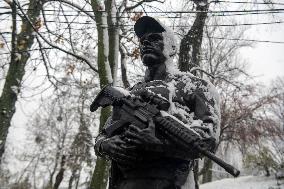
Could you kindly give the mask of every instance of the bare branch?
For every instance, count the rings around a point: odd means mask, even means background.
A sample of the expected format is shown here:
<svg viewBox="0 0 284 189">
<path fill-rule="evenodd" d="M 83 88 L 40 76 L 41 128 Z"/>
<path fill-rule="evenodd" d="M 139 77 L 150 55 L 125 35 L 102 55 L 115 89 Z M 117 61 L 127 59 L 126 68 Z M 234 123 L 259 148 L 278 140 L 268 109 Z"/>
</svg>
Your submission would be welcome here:
<svg viewBox="0 0 284 189">
<path fill-rule="evenodd" d="M 4 2 L 6 2 L 10 7 L 14 6 L 11 4 L 13 4 L 11 0 L 4 0 Z"/>
<path fill-rule="evenodd" d="M 68 18 L 67 17 L 64 12 L 64 10 L 63 13 L 65 19 L 68 24 L 68 25 L 67 29 L 68 27 L 69 39 L 71 48 L 73 53 L 75 53 L 74 44 L 73 46 L 72 38 L 72 34 L 71 27 L 70 26 L 72 22 L 70 24 Z M 60 8 L 63 10 L 63 8 L 61 4 L 60 3 Z M 74 22 L 75 17 L 73 20 Z M 78 17 L 78 16 L 79 15 L 75 16 Z"/>
<path fill-rule="evenodd" d="M 144 3 L 157 2 L 164 3 L 164 1 L 154 0 L 143 0 L 141 1 L 136 4 L 132 6 L 127 7 L 126 6 L 125 11 L 129 11 L 132 10 L 141 5 Z"/>
<path fill-rule="evenodd" d="M 214 79 L 219 79 L 223 80 L 228 83 L 234 86 L 240 90 L 241 89 L 240 86 L 239 86 L 223 77 L 219 76 L 215 76 L 202 69 L 199 67 L 192 67 L 194 68 L 190 69 L 190 72 L 193 72 L 197 70 L 202 72 L 206 74 Z"/>
<path fill-rule="evenodd" d="M 119 50 L 121 55 L 121 70 L 122 80 L 125 88 L 131 87 L 130 86 L 130 84 L 127 77 L 126 59 L 126 55 L 127 53 L 124 49 L 123 45 L 120 44 L 119 46 Z"/>
<path fill-rule="evenodd" d="M 0 13 L 0 15 L 11 14 L 13 12 L 9 11 L 8 12 L 4 12 Z"/>
<path fill-rule="evenodd" d="M 43 61 L 47 74 L 47 77 L 50 82 L 56 89 L 58 88 L 56 84 L 52 81 L 49 70 L 49 67 L 47 65 L 47 61 L 44 54 L 42 47 L 43 47 L 41 42 L 38 37 L 37 35 L 36 37 L 37 41 L 39 45 L 39 48 Z M 59 82 L 58 80 L 55 81 Z"/>
<path fill-rule="evenodd" d="M 11 49 L 9 47 L 8 42 L 3 34 L 5 34 L 5 32 L 1 32 L 3 33 L 0 32 L 0 36 L 2 36 L 3 39 L 9 52 L 8 54 L 11 54 Z M 7 31 L 7 33 L 8 33 L 8 32 Z M 9 31 L 9 33 L 10 33 L 10 32 Z"/>
<path fill-rule="evenodd" d="M 94 15 L 90 14 L 90 12 L 86 10 L 82 7 L 70 1 L 66 0 L 48 0 L 48 2 L 53 2 L 51 1 L 55 2 L 66 3 L 64 4 L 70 5 L 70 6 L 75 8 L 87 15 L 93 20 L 95 21 L 95 19 Z"/>
<path fill-rule="evenodd" d="M 40 33 L 39 33 L 28 17 L 26 15 L 19 4 L 17 2 L 16 4 L 17 6 L 23 15 L 22 16 L 26 19 L 33 29 L 41 38 L 42 39 L 49 45 L 52 47 L 61 51 L 78 59 L 85 62 L 93 71 L 98 72 L 98 70 L 93 66 L 92 66 L 91 62 L 84 57 L 73 53 L 66 50 L 62 48 L 55 45 L 49 41 Z"/>
</svg>

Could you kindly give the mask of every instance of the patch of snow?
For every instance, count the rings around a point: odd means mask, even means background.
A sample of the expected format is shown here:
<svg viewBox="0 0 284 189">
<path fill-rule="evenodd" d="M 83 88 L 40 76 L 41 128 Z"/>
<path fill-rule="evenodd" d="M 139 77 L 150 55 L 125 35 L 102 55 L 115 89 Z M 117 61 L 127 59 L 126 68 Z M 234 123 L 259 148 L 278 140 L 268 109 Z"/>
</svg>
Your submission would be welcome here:
<svg viewBox="0 0 284 189">
<path fill-rule="evenodd" d="M 199 136 L 201 135 L 198 133 L 193 129 L 192 129 L 190 125 L 185 124 L 174 116 L 166 112 L 161 110 L 160 112 L 163 117 L 170 117 L 182 125 L 188 129 L 192 131 Z"/>
<path fill-rule="evenodd" d="M 112 83 L 113 82 L 112 78 L 111 71 L 108 59 L 105 61 L 105 68 L 107 77 L 108 83 Z"/>
<path fill-rule="evenodd" d="M 203 122 L 202 120 L 193 120 L 191 126 L 192 127 L 201 127 Z"/>
<path fill-rule="evenodd" d="M 195 189 L 194 175 L 192 169 L 189 173 L 189 174 L 185 183 L 181 188 L 182 189 Z"/>
<path fill-rule="evenodd" d="M 108 60 L 106 60 L 105 63 L 105 68 L 108 81 L 108 83 L 112 83 L 113 81 L 111 71 L 110 65 Z"/>
<path fill-rule="evenodd" d="M 126 58 L 122 58 L 121 61 L 121 63 L 126 70 L 127 68 Z M 126 50 L 122 47 L 121 49 L 124 55 L 125 53 L 126 55 Z"/>
<path fill-rule="evenodd" d="M 113 72 L 113 85 L 116 86 L 117 84 L 117 78 L 118 62 L 118 58 L 119 46 L 118 41 L 119 43 L 119 35 L 117 29 L 116 32 L 114 35 L 115 35 L 114 44 L 115 49 L 114 52 L 114 63 L 113 67 L 114 65 Z"/>
<path fill-rule="evenodd" d="M 126 96 L 130 96 L 131 95 L 129 91 L 128 90 L 121 87 L 112 87 L 117 90 Z"/>
<path fill-rule="evenodd" d="M 118 61 L 119 43 L 119 32 L 117 27 L 114 27 L 114 37 L 115 37 L 113 42 L 114 48 L 114 52 L 111 53 L 114 53 L 114 57 L 113 74 L 112 72 L 113 78 L 112 76 L 113 82 L 113 86 L 116 86 L 117 84 L 117 79 Z M 110 16 L 113 24 L 116 25 L 117 23 L 117 10 L 116 1 L 111 1 L 112 5 L 111 6 Z"/>
<path fill-rule="evenodd" d="M 160 98 L 166 101 L 168 101 L 168 99 L 164 97 L 160 94 L 154 94 L 156 95 Z"/>
<path fill-rule="evenodd" d="M 176 89 L 175 84 L 176 86 L 176 82 L 177 81 L 173 80 L 166 85 L 168 85 L 169 95 L 169 101 L 170 105 L 169 109 L 169 113 L 172 114 L 176 113 L 176 108 L 174 103 L 173 102 L 173 98 L 175 95 L 175 91 Z"/>
<path fill-rule="evenodd" d="M 183 76 L 182 79 L 184 81 L 185 85 L 184 89 L 184 93 L 192 92 L 196 89 L 196 85 L 192 83 L 191 79 L 189 77 L 185 76 Z"/>
<path fill-rule="evenodd" d="M 155 20 L 166 30 L 162 33 L 164 44 L 164 46 L 163 53 L 166 58 L 165 64 L 167 69 L 168 73 L 174 73 L 179 72 L 179 71 L 176 65 L 173 60 L 174 56 L 177 52 L 177 45 L 175 36 L 173 31 L 158 19 L 156 17 Z"/>
<path fill-rule="evenodd" d="M 193 116 L 189 114 L 190 110 L 189 112 L 188 107 L 184 106 L 181 106 L 179 103 L 173 102 L 173 100 L 176 96 L 177 87 L 176 89 L 176 87 L 177 81 L 173 79 L 173 80 L 167 83 L 167 88 L 169 91 L 169 100 L 170 106 L 168 112 L 172 115 L 176 115 L 180 116 L 181 120 L 182 121 L 186 123 L 191 123 L 192 119 L 189 118 L 193 118 Z"/>
<path fill-rule="evenodd" d="M 284 189 L 284 184 L 280 185 L 277 185 L 277 181 L 274 177 L 256 176 L 242 176 L 244 177 L 234 178 L 230 178 L 219 180 L 204 184 L 200 185 L 200 189 Z"/>
<path fill-rule="evenodd" d="M 106 10 L 105 7 L 104 1 L 97 1 L 98 5 L 99 12 L 100 11 L 105 11 Z"/>
<path fill-rule="evenodd" d="M 108 81 L 108 83 L 112 83 L 113 82 L 113 78 L 112 77 L 110 65 L 108 60 L 109 52 L 109 39 L 107 25 L 108 27 L 107 20 L 107 16 L 106 12 L 103 12 L 102 15 L 102 25 L 103 35 L 104 51 L 105 65 L 105 69 Z"/>
<path fill-rule="evenodd" d="M 15 59 L 16 61 L 21 60 L 21 54 L 17 53 L 15 53 L 16 58 Z"/>
<path fill-rule="evenodd" d="M 206 6 L 206 3 L 202 1 L 202 2 L 197 3 L 201 6 Z"/>
<path fill-rule="evenodd" d="M 277 177 L 275 178 L 284 178 L 284 168 L 281 169 L 277 171 L 275 176 Z M 0 142 L 0 144 L 1 144 L 1 143 Z"/>
<path fill-rule="evenodd" d="M 116 15 L 117 11 L 116 1 L 112 1 L 111 14 L 111 18 L 113 23 L 115 24 L 117 20 L 117 19 Z"/>
<path fill-rule="evenodd" d="M 19 87 L 17 86 L 11 86 L 11 90 L 16 94 L 20 93 L 19 92 Z"/>
<path fill-rule="evenodd" d="M 175 36 L 173 31 L 158 20 L 157 20 L 162 26 L 165 30 L 166 31 L 162 33 L 165 46 L 164 47 L 164 51 L 168 53 L 166 54 L 171 57 L 177 53 L 177 45 Z"/>
<path fill-rule="evenodd" d="M 178 72 L 180 72 L 177 67 L 173 60 L 173 56 L 175 55 L 177 50 L 176 51 L 176 46 L 177 46 L 175 41 L 173 33 L 169 31 L 167 31 L 162 33 L 164 41 L 164 46 L 163 53 L 166 58 L 166 59 L 165 63 L 166 67 L 168 73 L 174 74 Z"/>
</svg>

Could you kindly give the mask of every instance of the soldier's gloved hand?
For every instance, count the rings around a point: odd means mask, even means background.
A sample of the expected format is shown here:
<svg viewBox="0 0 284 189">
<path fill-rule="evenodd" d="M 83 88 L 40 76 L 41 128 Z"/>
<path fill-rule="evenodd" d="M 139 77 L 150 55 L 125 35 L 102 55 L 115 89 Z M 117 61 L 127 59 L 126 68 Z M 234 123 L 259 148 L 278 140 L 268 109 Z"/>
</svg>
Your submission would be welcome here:
<svg viewBox="0 0 284 189">
<path fill-rule="evenodd" d="M 162 143 L 155 135 L 155 125 L 152 119 L 150 119 L 148 123 L 148 127 L 144 129 L 141 129 L 136 126 L 132 124 L 130 125 L 128 130 L 125 133 L 125 139 L 131 144 L 133 144 L 137 146 L 148 147 L 159 145 L 163 144 Z"/>
<path fill-rule="evenodd" d="M 107 156 L 111 159 L 117 162 L 125 164 L 131 164 L 136 162 L 140 160 L 139 159 L 136 154 L 135 151 L 136 147 L 132 145 L 127 144 L 126 142 L 122 140 L 120 136 L 114 136 L 103 141 L 102 141 L 100 148 L 101 148 L 101 152 Z"/>
</svg>

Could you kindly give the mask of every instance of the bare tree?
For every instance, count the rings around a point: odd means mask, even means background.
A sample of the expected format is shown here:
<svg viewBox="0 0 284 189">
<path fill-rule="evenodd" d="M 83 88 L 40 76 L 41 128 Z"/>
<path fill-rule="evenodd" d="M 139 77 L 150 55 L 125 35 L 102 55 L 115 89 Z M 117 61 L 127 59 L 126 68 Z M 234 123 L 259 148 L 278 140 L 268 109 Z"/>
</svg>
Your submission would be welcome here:
<svg viewBox="0 0 284 189">
<path fill-rule="evenodd" d="M 10 125 L 11 120 L 16 110 L 15 108 L 15 104 L 23 87 L 23 76 L 24 78 L 27 63 L 31 55 L 32 46 L 35 42 L 34 38 L 35 39 L 38 34 L 37 40 L 39 47 L 40 52 L 46 69 L 48 78 L 50 82 L 54 85 L 54 83 L 57 79 L 49 74 L 52 67 L 49 63 L 47 59 L 47 53 L 43 51 L 47 48 L 43 47 L 42 41 L 48 44 L 47 49 L 51 47 L 59 50 L 70 55 L 75 57 L 79 60 L 84 61 L 92 70 L 97 71 L 91 63 L 87 59 L 82 56 L 64 49 L 56 45 L 50 40 L 46 39 L 43 34 L 41 34 L 39 30 L 43 25 L 40 15 L 43 11 L 43 5 L 51 1 L 36 1 L 32 0 L 28 1 L 27 8 L 24 10 L 20 3 L 16 0 L 12 1 L 7 0 L 6 3 L 10 6 L 12 17 L 12 27 L 11 38 L 12 38 L 10 47 L 11 49 L 10 57 L 10 61 L 8 65 L 8 70 L 5 76 L 5 81 L 2 93 L 0 99 L 0 109 L 1 113 L 0 124 L 0 159 L 4 153 L 5 147 L 5 143 Z M 17 21 L 18 17 L 18 14 L 22 20 L 20 32 L 17 34 L 17 29 L 19 25 Z M 75 7 L 81 8 L 73 4 L 68 1 L 65 1 Z"/>
<path fill-rule="evenodd" d="M 0 99 L 0 110 L 1 114 L 0 121 L 0 163 L 5 149 L 5 144 L 12 117 L 15 112 L 15 104 L 17 100 L 18 95 L 21 90 L 21 86 L 23 77 L 25 73 L 25 66 L 30 56 L 29 50 L 33 43 L 35 36 L 28 20 L 23 19 L 21 30 L 19 34 L 17 34 L 17 2 L 7 0 L 6 3 L 10 6 L 12 14 L 12 27 L 11 56 L 8 70 L 5 78 L 5 82 L 2 93 Z M 43 5 L 42 1 L 36 2 L 38 1 L 30 0 L 28 5 L 28 9 L 27 14 L 32 24 L 36 25 L 38 30 L 41 25 L 37 25 L 39 16 Z"/>
<path fill-rule="evenodd" d="M 201 66 L 200 65 L 200 55 L 203 36 L 203 31 L 205 26 L 207 15 L 209 8 L 209 2 L 206 0 L 194 0 L 193 2 L 195 3 L 196 7 L 195 9 L 197 13 L 192 26 L 188 32 L 182 37 L 180 45 L 179 58 L 179 69 L 182 71 L 190 71 L 192 68 Z M 196 75 L 196 71 L 192 71 L 194 75 Z"/>
</svg>

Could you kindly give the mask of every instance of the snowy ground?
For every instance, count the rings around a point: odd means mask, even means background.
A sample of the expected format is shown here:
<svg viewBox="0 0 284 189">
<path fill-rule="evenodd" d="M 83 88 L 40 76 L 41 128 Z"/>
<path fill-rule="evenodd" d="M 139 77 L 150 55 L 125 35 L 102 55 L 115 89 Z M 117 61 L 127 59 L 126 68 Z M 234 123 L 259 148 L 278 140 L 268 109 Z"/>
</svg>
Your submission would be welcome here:
<svg viewBox="0 0 284 189">
<path fill-rule="evenodd" d="M 235 179 L 233 178 L 224 179 L 201 185 L 199 189 L 284 189 L 284 180 L 282 180 L 281 185 L 277 185 L 277 182 L 274 177 L 254 176 L 243 176 L 245 177 L 240 177 Z"/>
</svg>

